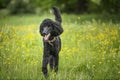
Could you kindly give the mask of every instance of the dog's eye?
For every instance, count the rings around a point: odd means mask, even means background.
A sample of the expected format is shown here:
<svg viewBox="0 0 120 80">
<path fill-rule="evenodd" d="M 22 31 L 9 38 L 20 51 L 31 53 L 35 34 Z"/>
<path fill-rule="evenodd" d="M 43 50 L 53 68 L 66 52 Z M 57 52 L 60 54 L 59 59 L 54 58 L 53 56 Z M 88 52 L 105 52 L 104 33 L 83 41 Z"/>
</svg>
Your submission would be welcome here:
<svg viewBox="0 0 120 80">
<path fill-rule="evenodd" d="M 50 25 L 47 26 L 50 27 Z"/>
</svg>

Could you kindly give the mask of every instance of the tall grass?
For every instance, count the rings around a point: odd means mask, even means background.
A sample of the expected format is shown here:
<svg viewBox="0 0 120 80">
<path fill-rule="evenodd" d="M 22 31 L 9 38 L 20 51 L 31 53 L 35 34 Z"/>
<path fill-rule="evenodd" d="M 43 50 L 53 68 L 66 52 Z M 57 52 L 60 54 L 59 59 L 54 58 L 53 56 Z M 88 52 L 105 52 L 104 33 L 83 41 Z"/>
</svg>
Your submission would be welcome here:
<svg viewBox="0 0 120 80">
<path fill-rule="evenodd" d="M 63 15 L 63 24 L 64 32 L 61 36 L 62 40 L 62 49 L 60 53 L 59 71 L 58 74 L 49 71 L 50 76 L 49 76 L 48 80 L 100 80 L 104 80 L 108 79 L 115 80 L 119 80 L 120 78 L 120 29 L 120 25 L 116 23 L 113 23 L 110 19 L 110 22 L 105 22 L 101 20 L 98 20 L 94 19 L 90 20 L 90 19 L 82 21 L 83 19 L 81 14 L 81 16 L 71 15 Z M 35 16 L 31 16 L 27 15 L 29 16 L 10 16 L 5 18 L 1 20 L 0 29 L 0 78 L 1 80 L 12 79 L 22 79 L 43 80 L 45 79 L 43 75 L 41 70 L 41 66 L 43 51 L 42 38 L 39 33 L 39 27 L 40 21 L 42 21 L 45 17 L 49 17 L 46 15 L 41 16 L 43 17 Z M 49 16 L 52 18 L 54 17 Z"/>
</svg>

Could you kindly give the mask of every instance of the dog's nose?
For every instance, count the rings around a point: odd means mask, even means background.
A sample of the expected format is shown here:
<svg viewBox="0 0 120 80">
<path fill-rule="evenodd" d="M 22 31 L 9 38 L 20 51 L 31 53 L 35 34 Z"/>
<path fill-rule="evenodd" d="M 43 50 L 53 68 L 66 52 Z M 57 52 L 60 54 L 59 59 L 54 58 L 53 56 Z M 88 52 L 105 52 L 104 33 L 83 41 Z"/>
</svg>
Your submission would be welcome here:
<svg viewBox="0 0 120 80">
<path fill-rule="evenodd" d="M 45 32 L 42 33 L 44 37 L 46 34 Z"/>
</svg>

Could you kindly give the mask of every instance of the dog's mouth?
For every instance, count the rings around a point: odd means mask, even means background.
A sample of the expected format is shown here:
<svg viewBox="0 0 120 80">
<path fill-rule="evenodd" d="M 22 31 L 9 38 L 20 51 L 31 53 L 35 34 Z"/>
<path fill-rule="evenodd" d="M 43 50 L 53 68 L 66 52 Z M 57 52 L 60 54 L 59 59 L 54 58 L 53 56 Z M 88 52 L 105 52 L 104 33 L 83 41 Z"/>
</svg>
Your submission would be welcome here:
<svg viewBox="0 0 120 80">
<path fill-rule="evenodd" d="M 51 34 L 50 33 L 46 35 L 45 34 L 44 39 L 45 41 L 49 40 L 49 38 Z"/>
</svg>

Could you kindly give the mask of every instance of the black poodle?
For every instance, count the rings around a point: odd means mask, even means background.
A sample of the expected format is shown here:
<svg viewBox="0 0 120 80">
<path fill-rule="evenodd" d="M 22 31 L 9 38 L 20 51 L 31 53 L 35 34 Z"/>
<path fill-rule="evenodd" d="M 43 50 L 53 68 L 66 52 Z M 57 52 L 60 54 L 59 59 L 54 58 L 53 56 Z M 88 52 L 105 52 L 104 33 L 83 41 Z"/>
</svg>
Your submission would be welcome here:
<svg viewBox="0 0 120 80">
<path fill-rule="evenodd" d="M 57 74 L 58 69 L 59 55 L 59 53 L 61 49 L 61 40 L 59 36 L 59 35 L 63 33 L 63 29 L 61 25 L 62 20 L 59 9 L 57 7 L 53 7 L 53 11 L 55 16 L 55 21 L 51 20 L 52 19 L 47 19 L 43 20 L 43 21 L 40 26 L 40 33 L 42 37 L 43 35 L 43 39 L 44 51 L 42 65 L 42 72 L 43 72 L 45 77 L 48 77 L 48 74 L 47 65 L 49 62 L 51 70 L 54 70 Z"/>
</svg>

